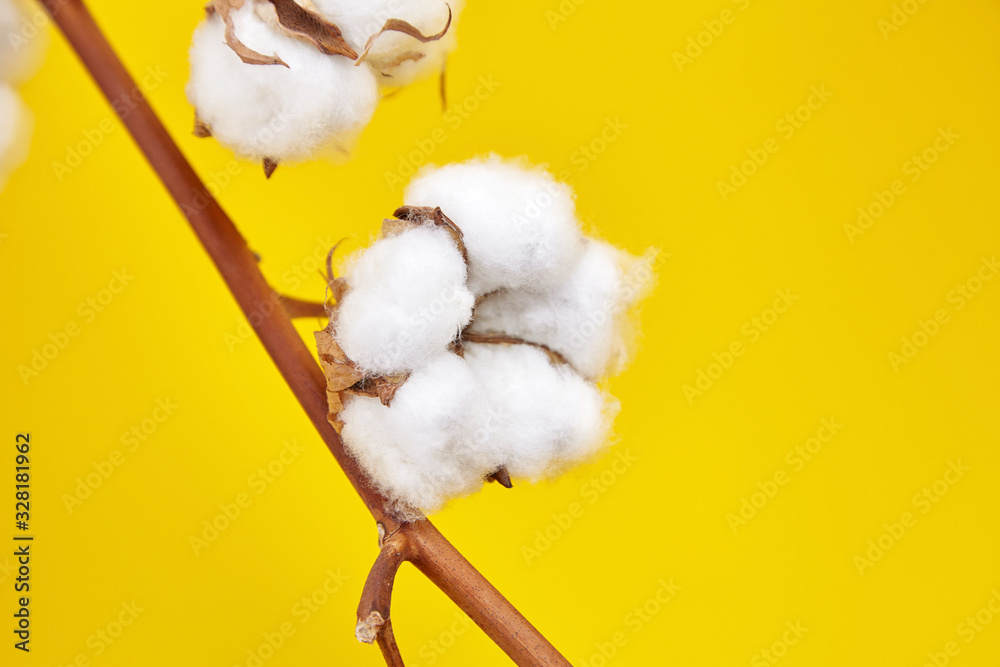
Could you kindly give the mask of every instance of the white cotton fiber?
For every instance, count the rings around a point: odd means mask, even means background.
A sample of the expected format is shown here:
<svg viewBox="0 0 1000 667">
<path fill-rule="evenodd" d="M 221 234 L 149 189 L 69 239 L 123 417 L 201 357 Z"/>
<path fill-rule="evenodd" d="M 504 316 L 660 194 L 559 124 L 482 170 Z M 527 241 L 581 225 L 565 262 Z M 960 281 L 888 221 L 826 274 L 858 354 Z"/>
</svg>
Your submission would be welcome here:
<svg viewBox="0 0 1000 667">
<path fill-rule="evenodd" d="M 30 112 L 21 100 L 17 92 L 4 83 L 0 82 L 0 188 L 2 188 L 10 174 L 23 163 L 27 155 L 30 142 L 32 119 Z"/>
<path fill-rule="evenodd" d="M 450 498 L 473 492 L 484 483 L 484 471 L 490 464 L 483 454 L 463 445 L 467 430 L 466 421 L 475 397 L 473 378 L 465 361 L 453 353 L 441 353 L 420 370 L 413 373 L 398 391 L 389 407 L 382 405 L 377 398 L 350 397 L 340 414 L 344 422 L 342 436 L 347 448 L 384 494 L 396 501 L 396 509 L 411 519 L 416 508 L 429 513 L 438 509 Z"/>
<path fill-rule="evenodd" d="M 596 452 L 608 439 L 611 422 L 618 411 L 618 401 L 604 395 L 569 367 L 553 364 L 546 353 L 533 346 L 467 343 L 465 347 L 465 359 L 472 373 L 477 389 L 477 406 L 471 413 L 470 434 L 474 434 L 474 440 L 504 463 L 512 477 L 535 480 L 559 472 L 570 464 L 582 461 Z"/>
<path fill-rule="evenodd" d="M 207 18 L 195 32 L 190 53 L 191 71 L 187 94 L 201 121 L 210 128 L 213 136 L 241 156 L 259 160 L 265 158 L 287 161 L 304 160 L 325 147 L 346 151 L 373 114 L 379 95 L 374 75 L 366 68 L 354 66 L 351 58 L 321 53 L 313 44 L 281 34 L 256 15 L 251 1 L 231 14 L 237 37 L 248 47 L 266 56 L 278 56 L 289 66 L 245 64 L 226 43 L 224 24 L 218 12 Z"/>
<path fill-rule="evenodd" d="M 36 25 L 37 16 L 45 16 L 40 6 L 35 6 L 19 0 L 0 0 L 0 79 L 12 84 L 28 79 L 35 70 L 41 58 L 46 40 L 45 30 Z"/>
<path fill-rule="evenodd" d="M 452 22 L 447 32 L 441 39 L 424 43 L 402 32 L 387 31 L 376 38 L 364 60 L 375 73 L 380 83 L 386 86 L 403 86 L 431 73 L 440 72 L 447 54 L 456 47 L 455 31 L 458 15 L 464 0 L 314 0 L 322 16 L 339 27 L 346 41 L 360 54 L 371 36 L 379 32 L 388 19 L 398 19 L 408 22 L 426 36 L 436 35 L 447 25 L 449 5 L 452 13 Z"/>
<path fill-rule="evenodd" d="M 360 255 L 346 275 L 350 287 L 339 308 L 334 325 L 334 336 L 344 353 L 366 373 L 390 375 L 418 368 L 434 356 L 444 351 L 471 319 L 474 297 L 466 286 L 466 264 L 450 234 L 441 227 L 424 226 L 406 230 L 397 235 L 378 241 Z"/>
<path fill-rule="evenodd" d="M 561 354 L 586 377 L 596 380 L 621 370 L 629 356 L 626 312 L 646 292 L 653 278 L 649 268 L 641 265 L 640 260 L 602 241 L 588 240 L 580 258 L 564 277 L 547 291 L 505 290 L 487 296 L 478 305 L 471 331 L 479 333 L 501 333 L 545 345 Z"/>
<path fill-rule="evenodd" d="M 469 287 L 477 297 L 499 289 L 545 289 L 567 272 L 582 250 L 582 239 L 575 213 L 574 197 L 571 187 L 555 180 L 549 173 L 522 160 L 503 160 L 495 155 L 485 158 L 423 171 L 408 187 L 404 195 L 405 204 L 416 206 L 438 206 L 463 231 L 470 260 Z"/>
</svg>

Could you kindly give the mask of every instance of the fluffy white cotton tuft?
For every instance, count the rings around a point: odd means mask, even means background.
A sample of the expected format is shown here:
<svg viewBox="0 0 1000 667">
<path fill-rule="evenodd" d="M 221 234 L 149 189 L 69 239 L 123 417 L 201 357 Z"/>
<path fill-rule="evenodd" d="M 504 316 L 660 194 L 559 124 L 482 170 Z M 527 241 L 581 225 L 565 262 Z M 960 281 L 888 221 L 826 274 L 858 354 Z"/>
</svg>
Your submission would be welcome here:
<svg viewBox="0 0 1000 667">
<path fill-rule="evenodd" d="M 564 277 L 547 291 L 521 290 L 506 290 L 489 295 L 477 306 L 475 320 L 470 330 L 479 333 L 502 333 L 547 346 L 563 355 L 582 375 L 595 380 L 619 372 L 629 358 L 629 335 L 626 314 L 638 299 L 644 295 L 653 282 L 652 269 L 641 260 L 602 241 L 588 240 L 580 258 Z"/>
<path fill-rule="evenodd" d="M 429 513 L 437 510 L 450 498 L 473 492 L 481 486 L 490 463 L 483 453 L 465 446 L 467 431 L 466 420 L 475 396 L 473 377 L 466 363 L 453 353 L 442 353 L 412 375 L 397 392 L 389 408 L 373 398 L 351 397 L 340 414 L 345 424 L 341 434 L 348 449 L 385 495 L 397 502 L 395 509 L 411 519 L 419 508 Z"/>
<path fill-rule="evenodd" d="M 41 58 L 46 40 L 46 32 L 35 24 L 32 13 L 45 15 L 41 7 L 31 5 L 21 0 L 0 0 L 0 79 L 12 83 L 22 82 L 33 74 Z"/>
<path fill-rule="evenodd" d="M 470 321 L 475 299 L 466 286 L 466 264 L 450 233 L 441 228 L 426 226 L 409 229 L 397 235 L 378 241 L 360 255 L 348 271 L 346 277 L 350 288 L 340 304 L 334 325 L 334 336 L 344 353 L 364 371 L 371 374 L 390 375 L 419 368 L 434 356 L 444 351 Z"/>
<path fill-rule="evenodd" d="M 408 22 L 426 36 L 436 35 L 447 25 L 449 5 L 452 13 L 452 21 L 448 30 L 441 39 L 424 43 L 413 37 L 399 31 L 387 31 L 376 38 L 365 59 L 383 86 L 403 86 L 432 73 L 441 72 L 447 54 L 456 46 L 455 28 L 463 0 L 315 0 L 316 7 L 326 19 L 339 27 L 348 43 L 360 54 L 371 36 L 377 34 L 389 19 L 398 19 Z"/>
<path fill-rule="evenodd" d="M 424 173 L 405 193 L 408 205 L 438 207 L 463 231 L 468 263 L 451 228 L 435 216 L 414 227 L 422 211 L 399 211 L 402 220 L 384 224 L 388 235 L 351 259 L 344 277 L 346 289 L 331 320 L 339 369 L 326 360 L 330 391 L 342 392 L 330 406 L 346 406 L 330 418 L 363 468 L 406 518 L 436 511 L 452 498 L 471 493 L 501 469 L 515 479 L 541 480 L 589 458 L 608 443 L 619 403 L 594 383 L 626 362 L 628 310 L 653 287 L 653 251 L 638 259 L 604 242 L 582 237 L 575 217 L 572 192 L 543 171 L 493 156 Z M 385 407 L 372 393 L 391 403 Z"/>
<path fill-rule="evenodd" d="M 0 188 L 2 188 L 10 174 L 23 163 L 27 156 L 30 140 L 32 121 L 31 113 L 23 103 L 16 91 L 0 81 Z"/>
<path fill-rule="evenodd" d="M 218 12 L 207 18 L 195 32 L 190 53 L 191 71 L 187 94 L 199 117 L 217 139 L 241 156 L 259 160 L 265 158 L 287 161 L 303 160 L 324 149 L 347 150 L 370 119 L 378 102 L 379 94 L 374 76 L 368 68 L 355 66 L 350 58 L 323 54 L 313 44 L 281 34 L 254 13 L 254 3 L 248 2 L 239 10 L 231 13 L 236 35 L 247 47 L 267 56 L 278 56 L 289 66 L 245 64 L 225 42 L 224 23 Z"/>
<path fill-rule="evenodd" d="M 607 442 L 611 423 L 618 410 L 618 401 L 604 395 L 569 367 L 552 363 L 545 352 L 530 345 L 470 344 L 465 345 L 465 359 L 473 374 L 478 396 L 476 409 L 470 413 L 470 432 L 484 448 L 495 453 L 496 458 L 503 462 L 511 476 L 536 480 L 559 472 L 570 464 L 586 459 Z"/>
<path fill-rule="evenodd" d="M 423 171 L 407 188 L 404 197 L 405 204 L 417 206 L 438 206 L 463 231 L 470 259 L 469 287 L 478 296 L 500 289 L 545 289 L 567 272 L 582 250 L 582 238 L 576 217 L 573 192 L 568 185 L 558 182 L 545 170 L 530 165 L 524 160 L 504 160 L 495 156 Z"/>
</svg>

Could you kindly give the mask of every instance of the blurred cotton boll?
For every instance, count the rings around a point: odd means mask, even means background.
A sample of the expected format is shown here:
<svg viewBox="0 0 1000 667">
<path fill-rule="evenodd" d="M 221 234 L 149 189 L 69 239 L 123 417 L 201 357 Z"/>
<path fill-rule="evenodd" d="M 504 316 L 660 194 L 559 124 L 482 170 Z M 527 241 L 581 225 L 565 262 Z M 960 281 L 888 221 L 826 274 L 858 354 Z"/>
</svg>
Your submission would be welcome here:
<svg viewBox="0 0 1000 667">
<path fill-rule="evenodd" d="M 0 83 L 0 189 L 4 186 L 11 173 L 25 161 L 28 152 L 33 121 L 32 115 L 15 90 L 4 83 Z"/>
<path fill-rule="evenodd" d="M 31 77 L 37 69 L 44 53 L 47 40 L 45 29 L 48 19 L 41 7 L 21 0 L 0 0 L 0 79 L 9 83 L 20 83 Z"/>
<path fill-rule="evenodd" d="M 457 43 L 455 27 L 463 2 L 459 0 L 314 0 L 322 15 L 341 29 L 347 42 L 359 53 L 363 52 L 369 39 L 375 37 L 364 59 L 382 85 L 391 87 L 407 85 L 421 78 L 441 71 L 448 53 L 454 50 Z M 447 25 L 448 29 L 440 38 L 424 42 L 414 37 L 394 30 L 378 34 L 389 19 L 406 21 L 425 37 L 437 36 Z M 451 23 L 449 26 L 449 9 L 451 14 Z"/>
<path fill-rule="evenodd" d="M 187 89 L 188 100 L 195 106 L 198 118 L 214 137 L 241 156 L 258 160 L 301 161 L 331 149 L 347 151 L 373 114 L 379 96 L 374 76 L 367 68 L 355 67 L 349 57 L 324 54 L 311 43 L 283 34 L 255 13 L 253 4 L 249 2 L 231 15 L 236 36 L 249 48 L 267 56 L 277 56 L 286 64 L 246 64 L 226 42 L 224 21 L 218 12 L 208 17 L 195 32 L 190 53 L 191 74 Z"/>
</svg>

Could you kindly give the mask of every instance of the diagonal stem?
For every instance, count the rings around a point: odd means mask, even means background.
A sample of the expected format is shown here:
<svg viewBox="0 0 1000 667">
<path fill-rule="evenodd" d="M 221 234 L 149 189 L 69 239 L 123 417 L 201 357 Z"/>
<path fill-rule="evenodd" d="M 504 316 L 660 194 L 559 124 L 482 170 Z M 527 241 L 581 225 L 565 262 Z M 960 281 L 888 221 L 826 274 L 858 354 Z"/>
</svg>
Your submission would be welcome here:
<svg viewBox="0 0 1000 667">
<path fill-rule="evenodd" d="M 327 419 L 326 382 L 321 370 L 283 308 L 275 308 L 274 294 L 257 267 L 256 259 L 235 226 L 188 163 L 104 37 L 81 0 L 39 0 L 53 18 L 116 111 L 122 110 L 122 120 L 185 216 L 274 363 L 374 519 L 390 534 L 398 530 L 406 537 L 415 566 L 453 600 L 517 665 L 535 667 L 570 664 L 443 536 L 428 520 L 402 524 L 387 508 L 387 499 L 378 492 L 348 452 Z"/>
</svg>

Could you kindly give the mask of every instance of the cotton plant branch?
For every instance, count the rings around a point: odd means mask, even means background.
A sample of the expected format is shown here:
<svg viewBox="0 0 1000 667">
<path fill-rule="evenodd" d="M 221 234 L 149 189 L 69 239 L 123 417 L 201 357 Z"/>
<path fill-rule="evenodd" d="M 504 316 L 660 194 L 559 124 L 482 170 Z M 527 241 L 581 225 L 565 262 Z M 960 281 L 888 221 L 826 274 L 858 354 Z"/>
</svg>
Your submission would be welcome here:
<svg viewBox="0 0 1000 667">
<path fill-rule="evenodd" d="M 273 308 L 274 294 L 259 270 L 255 258 L 242 236 L 179 150 L 104 37 L 81 0 L 41 0 L 109 101 L 128 98 L 136 102 L 121 119 L 182 211 L 281 374 L 384 535 L 376 567 L 360 611 L 384 613 L 385 624 L 372 630 L 390 665 L 402 665 L 389 624 L 388 593 L 394 580 L 388 575 L 408 560 L 451 599 L 517 664 L 525 667 L 569 665 L 568 661 L 426 519 L 402 523 L 388 510 L 387 499 L 378 492 L 346 451 L 341 440 L 327 419 L 326 380 L 310 351 L 299 336 L 284 308 Z"/>
</svg>

